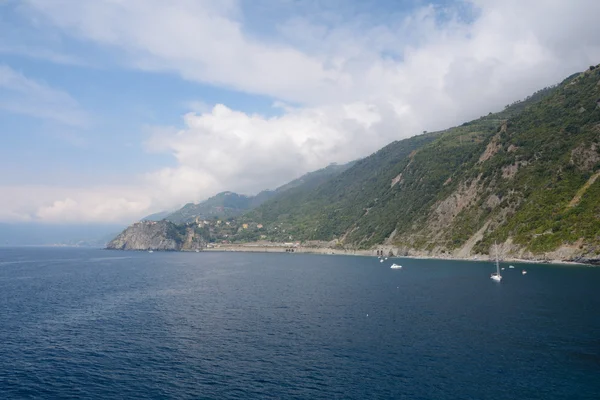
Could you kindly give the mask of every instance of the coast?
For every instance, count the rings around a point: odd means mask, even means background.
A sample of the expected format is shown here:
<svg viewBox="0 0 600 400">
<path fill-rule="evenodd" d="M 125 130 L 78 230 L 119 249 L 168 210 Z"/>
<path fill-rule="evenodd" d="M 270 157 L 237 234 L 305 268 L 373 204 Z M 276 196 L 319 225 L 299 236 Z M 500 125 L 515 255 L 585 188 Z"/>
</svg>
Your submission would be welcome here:
<svg viewBox="0 0 600 400">
<path fill-rule="evenodd" d="M 371 256 L 375 257 L 379 256 L 418 259 L 452 260 L 471 261 L 491 261 L 492 259 L 488 254 L 479 254 L 468 257 L 455 256 L 451 254 L 428 254 L 425 252 L 412 250 L 404 251 L 386 246 L 366 250 L 362 249 L 346 249 L 333 247 L 315 246 L 304 246 L 295 244 L 273 243 L 247 243 L 245 244 L 220 244 L 205 248 L 201 251 L 214 252 L 248 252 L 271 253 L 290 253 L 334 255 L 365 256 Z M 570 260 L 530 258 L 504 257 L 501 262 L 544 264 L 581 265 L 591 266 L 595 264 L 574 261 Z"/>
</svg>

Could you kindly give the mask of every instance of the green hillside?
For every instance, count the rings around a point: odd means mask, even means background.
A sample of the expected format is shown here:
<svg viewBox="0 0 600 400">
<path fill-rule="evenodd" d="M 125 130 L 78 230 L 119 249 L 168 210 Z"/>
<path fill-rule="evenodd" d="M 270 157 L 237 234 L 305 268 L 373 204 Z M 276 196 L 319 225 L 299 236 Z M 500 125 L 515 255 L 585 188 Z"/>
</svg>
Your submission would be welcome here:
<svg viewBox="0 0 600 400">
<path fill-rule="evenodd" d="M 189 203 L 180 209 L 162 217 L 167 220 L 177 224 L 193 222 L 197 219 L 211 219 L 215 218 L 226 219 L 238 216 L 255 208 L 277 195 L 290 191 L 307 191 L 321 184 L 336 175 L 344 171 L 350 167 L 352 163 L 342 165 L 332 164 L 327 167 L 304 175 L 274 190 L 264 190 L 254 196 L 248 196 L 231 192 L 222 192 L 204 201 L 197 204 Z M 148 220 L 153 220 L 147 217 Z"/>
<path fill-rule="evenodd" d="M 298 240 L 338 240 L 345 246 L 361 248 L 382 244 L 432 253 L 486 253 L 495 239 L 505 244 L 505 251 L 524 255 L 541 254 L 571 245 L 594 252 L 600 230 L 599 189 L 600 179 L 595 180 L 599 167 L 600 105 L 600 69 L 594 68 L 582 74 L 575 74 L 557 86 L 539 91 L 527 99 L 508 106 L 504 110 L 444 131 L 422 135 L 393 143 L 357 163 L 338 176 L 308 191 L 278 195 L 243 217 L 249 219 L 277 225 Z M 579 191 L 581 199 L 569 206 Z"/>
<path fill-rule="evenodd" d="M 334 165 L 304 176 L 274 191 L 264 192 L 255 198 L 224 192 L 198 205 L 189 204 L 167 218 L 179 223 L 192 221 L 196 216 L 218 215 L 227 219 L 227 223 L 213 223 L 203 227 L 205 240 L 230 243 L 266 240 L 279 242 L 296 241 L 316 241 L 350 249 L 385 249 L 397 254 L 466 257 L 488 253 L 495 240 L 500 244 L 503 256 L 537 259 L 579 260 L 597 263 L 600 259 L 600 66 L 571 76 L 558 85 L 538 91 L 524 100 L 506 106 L 503 110 L 443 131 L 425 134 L 394 142 L 365 158 L 342 166 Z"/>
</svg>

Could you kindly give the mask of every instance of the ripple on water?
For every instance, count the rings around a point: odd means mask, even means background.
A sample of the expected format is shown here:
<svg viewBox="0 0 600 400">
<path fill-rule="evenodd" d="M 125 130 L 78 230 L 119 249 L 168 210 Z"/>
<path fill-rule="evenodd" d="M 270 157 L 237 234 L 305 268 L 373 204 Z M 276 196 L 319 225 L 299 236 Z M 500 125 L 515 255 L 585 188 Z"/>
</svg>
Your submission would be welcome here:
<svg viewBox="0 0 600 400">
<path fill-rule="evenodd" d="M 600 322 L 596 310 L 600 309 L 600 269 L 529 265 L 527 279 L 517 273 L 506 272 L 502 285 L 493 285 L 489 280 L 490 264 L 427 260 L 402 260 L 403 270 L 399 273 L 371 258 L 264 254 L 196 253 L 129 253 L 71 250 L 26 250 L 13 251 L 0 265 L 0 398 L 215 398 L 313 398 L 500 399 L 597 399 L 600 392 Z"/>
</svg>

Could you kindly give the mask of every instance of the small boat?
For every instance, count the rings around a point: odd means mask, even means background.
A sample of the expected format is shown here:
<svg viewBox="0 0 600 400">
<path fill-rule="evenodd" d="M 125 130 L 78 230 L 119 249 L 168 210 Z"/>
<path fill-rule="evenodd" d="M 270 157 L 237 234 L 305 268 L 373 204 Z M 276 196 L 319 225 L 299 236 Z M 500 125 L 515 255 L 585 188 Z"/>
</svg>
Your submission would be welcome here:
<svg viewBox="0 0 600 400">
<path fill-rule="evenodd" d="M 402 269 L 402 266 L 397 264 L 393 263 L 390 268 L 393 269 Z"/>
<path fill-rule="evenodd" d="M 199 253 L 199 250 L 197 249 L 194 251 L 197 253 Z"/>
<path fill-rule="evenodd" d="M 388 260 L 388 257 L 385 257 L 384 260 Z"/>
<path fill-rule="evenodd" d="M 505 267 L 502 267 L 501 270 L 505 270 Z"/>
<path fill-rule="evenodd" d="M 380 263 L 383 263 L 385 261 L 382 259 L 380 259 Z"/>
<path fill-rule="evenodd" d="M 153 250 L 149 250 L 148 253 L 153 253 Z"/>
<path fill-rule="evenodd" d="M 512 269 L 516 268 L 512 265 L 509 265 L 510 270 L 511 269 Z"/>
<path fill-rule="evenodd" d="M 498 256 L 497 244 L 495 242 L 496 260 L 496 272 L 491 274 L 490 278 L 496 282 L 501 282 L 502 278 L 501 273 L 500 275 L 500 270 Z"/>
<path fill-rule="evenodd" d="M 526 270 L 522 270 L 522 275 L 526 275 L 527 273 L 527 271 Z"/>
</svg>

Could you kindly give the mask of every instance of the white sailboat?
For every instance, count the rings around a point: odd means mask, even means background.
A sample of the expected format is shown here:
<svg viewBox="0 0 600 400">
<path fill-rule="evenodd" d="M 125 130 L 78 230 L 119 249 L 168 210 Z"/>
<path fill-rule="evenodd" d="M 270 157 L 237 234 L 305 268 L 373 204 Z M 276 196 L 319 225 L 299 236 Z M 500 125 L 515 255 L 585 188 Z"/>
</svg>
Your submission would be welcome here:
<svg viewBox="0 0 600 400">
<path fill-rule="evenodd" d="M 501 282 L 502 278 L 501 274 L 500 273 L 499 261 L 498 256 L 497 243 L 495 243 L 495 247 L 496 257 L 495 261 L 496 265 L 496 272 L 491 274 L 490 278 L 496 282 Z"/>
</svg>

